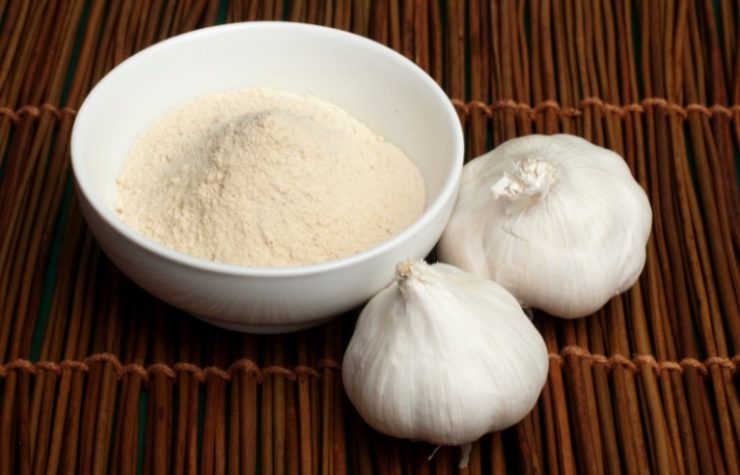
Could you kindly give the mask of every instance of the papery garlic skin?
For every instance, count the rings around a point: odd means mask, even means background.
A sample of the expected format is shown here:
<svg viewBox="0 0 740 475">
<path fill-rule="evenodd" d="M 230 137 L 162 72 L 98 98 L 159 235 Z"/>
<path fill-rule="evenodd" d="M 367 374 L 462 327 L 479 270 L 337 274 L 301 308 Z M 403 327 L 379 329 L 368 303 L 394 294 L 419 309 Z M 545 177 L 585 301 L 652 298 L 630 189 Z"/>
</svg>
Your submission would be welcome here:
<svg viewBox="0 0 740 475">
<path fill-rule="evenodd" d="M 464 168 L 456 207 L 437 247 L 439 259 L 473 273 L 496 281 L 516 296 L 523 305 L 538 308 L 558 317 L 577 318 L 591 314 L 603 306 L 609 299 L 631 287 L 640 275 L 645 263 L 646 247 L 652 224 L 652 213 L 646 193 L 633 178 L 625 162 L 618 154 L 572 135 L 561 134 L 552 136 L 532 135 L 507 141 L 492 151 L 468 163 Z"/>
<path fill-rule="evenodd" d="M 378 431 L 392 436 L 444 445 L 463 445 L 478 439 L 484 434 L 511 426 L 526 416 L 535 405 L 548 374 L 548 352 L 542 337 L 523 312 L 515 298 L 497 284 L 444 264 L 429 265 L 420 260 L 399 265 L 397 280 L 370 300 L 362 312 L 344 357 L 342 368 L 344 385 L 349 398 L 363 418 Z"/>
</svg>

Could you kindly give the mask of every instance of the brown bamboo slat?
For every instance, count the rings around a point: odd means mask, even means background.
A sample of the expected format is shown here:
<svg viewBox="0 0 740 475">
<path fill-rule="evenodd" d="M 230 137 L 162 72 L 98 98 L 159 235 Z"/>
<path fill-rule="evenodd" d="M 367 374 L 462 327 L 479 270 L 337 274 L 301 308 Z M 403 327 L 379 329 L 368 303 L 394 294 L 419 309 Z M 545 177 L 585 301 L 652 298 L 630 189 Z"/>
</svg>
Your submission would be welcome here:
<svg viewBox="0 0 740 475">
<path fill-rule="evenodd" d="M 276 337 L 240 335 L 214 329 L 155 300 L 135 287 L 104 257 L 87 230 L 69 185 L 69 137 L 77 108 L 96 81 L 122 60 L 156 41 L 218 22 L 285 19 L 326 25 L 368 36 L 401 52 L 428 72 L 447 91 L 464 127 L 468 160 L 508 139 L 531 133 L 575 133 L 621 154 L 650 198 L 655 219 L 645 269 L 637 285 L 588 319 L 568 323 L 537 313 L 535 320 L 550 350 L 550 376 L 537 406 L 521 424 L 475 443 L 466 473 L 740 473 L 740 199 L 737 164 L 740 141 L 740 6 L 732 0 L 290 0 L 146 0 L 131 2 L 120 0 L 0 0 L 0 415 L 0 473 L 257 473 L 457 473 L 458 449 L 434 447 L 385 437 L 367 427 L 344 397 L 339 370 L 356 311 L 317 329 Z"/>
</svg>

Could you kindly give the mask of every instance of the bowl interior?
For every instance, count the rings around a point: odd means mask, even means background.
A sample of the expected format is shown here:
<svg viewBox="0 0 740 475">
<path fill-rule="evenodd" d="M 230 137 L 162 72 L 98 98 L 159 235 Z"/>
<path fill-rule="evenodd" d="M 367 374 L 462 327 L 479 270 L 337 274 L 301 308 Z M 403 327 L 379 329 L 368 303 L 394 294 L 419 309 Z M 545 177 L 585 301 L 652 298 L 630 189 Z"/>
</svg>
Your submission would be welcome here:
<svg viewBox="0 0 740 475">
<path fill-rule="evenodd" d="M 426 180 L 427 210 L 438 200 L 461 164 L 462 140 L 459 124 L 448 99 L 432 80 L 412 63 L 389 49 L 362 37 L 331 29 L 306 25 L 264 22 L 213 27 L 180 36 L 151 47 L 124 62 L 98 84 L 83 104 L 74 127 L 72 142 L 73 163 L 77 180 L 83 192 L 105 217 L 124 227 L 113 211 L 116 191 L 116 180 L 132 143 L 143 130 L 163 113 L 189 100 L 212 92 L 259 86 L 268 86 L 316 96 L 337 104 L 401 149 L 416 163 Z"/>
</svg>

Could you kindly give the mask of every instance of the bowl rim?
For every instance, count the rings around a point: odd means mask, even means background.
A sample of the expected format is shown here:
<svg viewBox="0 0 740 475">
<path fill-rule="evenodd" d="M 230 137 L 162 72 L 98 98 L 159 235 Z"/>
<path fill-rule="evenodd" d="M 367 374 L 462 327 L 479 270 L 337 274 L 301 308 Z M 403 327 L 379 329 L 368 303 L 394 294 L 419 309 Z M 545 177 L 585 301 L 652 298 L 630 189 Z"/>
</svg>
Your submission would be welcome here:
<svg viewBox="0 0 740 475">
<path fill-rule="evenodd" d="M 109 71 L 89 92 L 79 109 L 73 126 L 70 143 L 71 163 L 77 190 L 93 210 L 110 226 L 126 238 L 149 252 L 184 266 L 213 273 L 250 277 L 289 277 L 323 273 L 354 266 L 383 254 L 410 238 L 428 225 L 446 204 L 452 195 L 453 200 L 461 178 L 464 155 L 464 136 L 455 108 L 443 89 L 421 68 L 403 55 L 380 43 L 353 33 L 318 25 L 279 21 L 258 21 L 233 23 L 208 27 L 178 35 L 152 45 L 131 56 Z M 156 54 L 160 51 L 176 44 L 192 41 L 202 37 L 220 34 L 225 31 L 247 29 L 277 29 L 300 30 L 327 35 L 332 35 L 365 47 L 375 48 L 402 65 L 420 81 L 430 87 L 432 94 L 438 98 L 452 120 L 455 157 L 451 173 L 447 177 L 438 195 L 422 214 L 406 228 L 389 239 L 359 253 L 338 259 L 300 266 L 264 267 L 252 267 L 213 261 L 193 256 L 174 250 L 143 235 L 117 217 L 112 209 L 101 202 L 94 190 L 86 174 L 82 172 L 84 168 L 79 150 L 83 139 L 78 125 L 90 104 L 95 101 L 103 86 L 112 77 L 131 67 L 143 57 Z"/>
</svg>

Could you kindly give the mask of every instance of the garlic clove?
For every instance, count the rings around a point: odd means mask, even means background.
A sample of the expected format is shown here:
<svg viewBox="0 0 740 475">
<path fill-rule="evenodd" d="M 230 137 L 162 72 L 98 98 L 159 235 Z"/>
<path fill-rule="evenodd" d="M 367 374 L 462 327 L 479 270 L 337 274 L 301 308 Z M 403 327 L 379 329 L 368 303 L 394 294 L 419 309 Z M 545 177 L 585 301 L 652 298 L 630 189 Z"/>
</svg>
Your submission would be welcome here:
<svg viewBox="0 0 740 475">
<path fill-rule="evenodd" d="M 591 314 L 604 305 L 609 299 L 631 287 L 639 276 L 645 263 L 645 248 L 652 224 L 652 214 L 647 197 L 619 155 L 574 136 L 562 134 L 553 136 L 532 135 L 508 141 L 465 166 L 455 209 L 438 246 L 439 259 L 481 276 L 495 280 L 515 295 L 524 305 L 539 308 L 559 317 L 576 318 Z"/>
<path fill-rule="evenodd" d="M 478 439 L 484 434 L 511 426 L 526 416 L 536 403 L 548 373 L 548 353 L 543 339 L 524 313 L 515 298 L 499 285 L 445 264 L 428 265 L 421 260 L 399 264 L 395 282 L 371 299 L 361 313 L 343 360 L 343 382 L 349 398 L 363 418 L 374 428 L 391 436 L 446 445 L 463 445 Z"/>
</svg>

